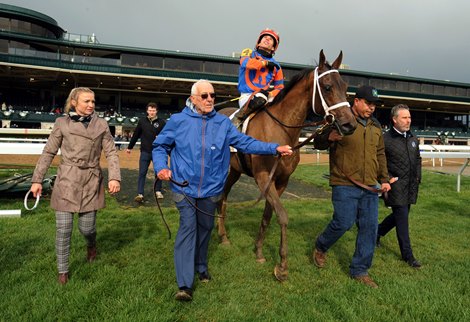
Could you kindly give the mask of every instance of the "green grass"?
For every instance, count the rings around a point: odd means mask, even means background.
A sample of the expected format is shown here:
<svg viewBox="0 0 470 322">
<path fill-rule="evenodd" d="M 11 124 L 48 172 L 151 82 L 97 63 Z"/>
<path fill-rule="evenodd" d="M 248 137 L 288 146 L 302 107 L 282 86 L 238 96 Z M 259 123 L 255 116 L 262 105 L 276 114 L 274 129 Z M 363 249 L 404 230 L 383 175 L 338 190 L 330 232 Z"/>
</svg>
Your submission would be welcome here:
<svg viewBox="0 0 470 322">
<path fill-rule="evenodd" d="M 330 200 L 310 199 L 283 202 L 289 212 L 289 280 L 281 284 L 271 274 L 278 260 L 279 228 L 274 218 L 265 242 L 266 264 L 256 264 L 253 251 L 253 243 L 261 217 L 261 205 L 254 207 L 252 201 L 229 205 L 228 229 L 232 245 L 220 246 L 214 229 L 209 254 L 209 264 L 213 280 L 205 286 L 196 281 L 193 303 L 180 303 L 174 300 L 176 288 L 173 260 L 173 241 L 177 230 L 178 214 L 174 208 L 165 208 L 164 212 L 172 230 L 173 240 L 168 240 L 167 233 L 155 208 L 145 207 L 126 209 L 109 197 L 107 208 L 99 212 L 97 221 L 99 254 L 97 261 L 90 265 L 85 262 L 85 242 L 74 225 L 70 263 L 71 279 L 66 286 L 58 286 L 54 247 L 55 217 L 47 202 L 41 202 L 38 209 L 19 218 L 0 219 L 0 321 L 81 320 L 147 321 L 464 321 L 470 320 L 470 250 L 469 246 L 470 212 L 467 203 L 470 198 L 470 178 L 462 178 L 462 193 L 455 192 L 455 176 L 424 172 L 418 204 L 412 207 L 410 221 L 411 238 L 416 257 L 424 264 L 421 270 L 414 270 L 401 261 L 396 238 L 393 232 L 382 239 L 383 247 L 377 250 L 370 273 L 379 285 L 379 289 L 370 289 L 348 278 L 348 268 L 354 247 L 356 230 L 349 231 L 329 250 L 327 268 L 320 270 L 313 266 L 310 259 L 314 240 L 331 218 L 332 207 Z M 295 174 L 297 178 L 329 188 L 323 174 L 328 172 L 327 166 L 299 166 Z M 22 207 L 22 200 L 1 200 L 0 209 L 17 209 Z M 388 214 L 388 209 L 380 205 L 380 220 Z"/>
</svg>

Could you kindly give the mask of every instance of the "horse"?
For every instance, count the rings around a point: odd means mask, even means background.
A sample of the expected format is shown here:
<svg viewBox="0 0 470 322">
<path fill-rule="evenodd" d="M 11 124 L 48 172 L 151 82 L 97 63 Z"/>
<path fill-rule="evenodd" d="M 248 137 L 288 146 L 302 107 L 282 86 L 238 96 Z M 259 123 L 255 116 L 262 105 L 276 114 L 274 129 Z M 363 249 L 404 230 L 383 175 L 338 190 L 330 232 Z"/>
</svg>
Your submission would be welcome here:
<svg viewBox="0 0 470 322">
<path fill-rule="evenodd" d="M 247 127 L 246 134 L 264 142 L 276 142 L 282 145 L 288 144 L 293 147 L 298 144 L 302 126 L 292 127 L 288 125 L 300 125 L 304 123 L 311 107 L 316 114 L 331 118 L 339 132 L 345 135 L 353 134 L 357 124 L 346 98 L 347 85 L 339 74 L 338 69 L 342 60 L 342 51 L 331 66 L 326 60 L 322 49 L 319 56 L 319 65 L 314 69 L 307 69 L 294 76 L 288 84 L 273 100 L 253 117 Z M 228 175 L 219 209 L 220 215 L 218 219 L 218 232 L 220 243 L 229 244 L 225 227 L 225 221 L 227 209 L 227 198 L 233 185 L 237 182 L 242 173 L 252 176 L 261 191 L 265 186 L 265 206 L 255 245 L 256 261 L 263 264 L 266 260 L 263 254 L 263 244 L 266 231 L 272 217 L 273 210 L 275 211 L 281 230 L 280 246 L 279 250 L 280 264 L 275 264 L 274 275 L 280 282 L 288 279 L 287 251 L 287 235 L 288 215 L 286 210 L 281 203 L 280 197 L 286 188 L 291 174 L 295 171 L 300 159 L 300 151 L 296 149 L 291 156 L 280 158 L 274 173 L 269 176 L 276 159 L 272 156 L 254 155 L 243 155 L 241 160 L 237 153 L 232 153 Z M 237 108 L 224 108 L 218 112 L 228 116 L 232 114 Z"/>
</svg>

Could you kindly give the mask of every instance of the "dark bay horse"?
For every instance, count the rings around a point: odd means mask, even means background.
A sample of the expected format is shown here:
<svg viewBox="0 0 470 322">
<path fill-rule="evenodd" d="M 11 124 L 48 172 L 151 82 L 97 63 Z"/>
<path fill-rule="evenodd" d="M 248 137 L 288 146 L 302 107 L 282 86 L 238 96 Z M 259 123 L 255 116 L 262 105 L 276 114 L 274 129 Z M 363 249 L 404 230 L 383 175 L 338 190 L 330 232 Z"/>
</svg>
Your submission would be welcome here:
<svg viewBox="0 0 470 322">
<path fill-rule="evenodd" d="M 293 147 L 298 144 L 301 131 L 301 127 L 293 128 L 281 125 L 274 117 L 285 125 L 300 125 L 304 123 L 310 108 L 318 115 L 330 115 L 334 117 L 335 126 L 345 135 L 353 133 L 357 125 L 346 98 L 347 85 L 340 76 L 338 70 L 342 60 L 342 51 L 332 65 L 328 64 L 322 49 L 320 56 L 318 67 L 312 70 L 305 70 L 294 76 L 288 84 L 267 107 L 269 114 L 264 110 L 255 115 L 249 123 L 246 133 L 259 140 L 267 142 L 275 142 L 281 145 L 287 144 Z M 287 233 L 288 215 L 279 198 L 286 188 L 290 177 L 298 165 L 300 158 L 300 153 L 297 149 L 292 156 L 281 158 L 272 178 L 272 182 L 266 192 L 266 200 L 263 216 L 255 244 L 256 260 L 261 263 L 265 261 L 262 249 L 266 231 L 272 217 L 273 209 L 276 213 L 281 232 L 280 246 L 279 253 L 282 261 L 275 266 L 274 273 L 278 280 L 283 281 L 288 278 L 287 251 Z M 244 155 L 244 162 L 247 167 L 243 167 L 237 154 L 232 152 L 229 172 L 221 205 L 221 217 L 218 221 L 218 233 L 222 243 L 229 243 L 225 227 L 225 219 L 228 195 L 233 185 L 240 177 L 246 168 L 252 173 L 245 173 L 253 177 L 261 190 L 268 185 L 268 178 L 276 158 L 272 156 L 252 155 Z M 235 108 L 227 108 L 219 112 L 229 116 Z"/>
</svg>

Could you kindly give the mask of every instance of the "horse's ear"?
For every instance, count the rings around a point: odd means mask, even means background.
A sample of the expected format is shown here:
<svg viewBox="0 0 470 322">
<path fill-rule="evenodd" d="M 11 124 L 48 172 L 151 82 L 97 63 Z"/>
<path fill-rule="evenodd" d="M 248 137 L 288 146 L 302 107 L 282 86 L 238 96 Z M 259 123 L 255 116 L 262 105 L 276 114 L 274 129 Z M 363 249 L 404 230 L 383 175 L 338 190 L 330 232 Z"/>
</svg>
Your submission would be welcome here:
<svg viewBox="0 0 470 322">
<path fill-rule="evenodd" d="M 325 65 L 326 59 L 326 58 L 324 54 L 323 49 L 320 51 L 319 60 L 318 68 L 319 66 L 320 68 L 323 67 L 324 63 Z"/>
<path fill-rule="evenodd" d="M 339 55 L 333 63 L 332 66 L 333 69 L 339 69 L 340 66 L 342 61 L 343 55 L 343 54 L 341 50 Z"/>
</svg>

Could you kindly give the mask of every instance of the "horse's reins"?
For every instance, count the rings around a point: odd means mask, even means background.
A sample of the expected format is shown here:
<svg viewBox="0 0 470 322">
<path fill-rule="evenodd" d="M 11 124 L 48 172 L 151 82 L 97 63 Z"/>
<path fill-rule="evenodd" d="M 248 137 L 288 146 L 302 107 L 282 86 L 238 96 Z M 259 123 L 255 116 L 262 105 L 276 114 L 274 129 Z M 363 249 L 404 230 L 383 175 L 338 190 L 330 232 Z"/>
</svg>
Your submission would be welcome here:
<svg viewBox="0 0 470 322">
<path fill-rule="evenodd" d="M 382 189 L 373 188 L 373 187 L 366 185 L 363 183 L 357 180 L 346 174 L 345 175 L 343 170 L 343 173 L 347 178 L 349 180 L 354 184 L 364 189 L 377 194 L 382 192 L 384 195 L 385 196 L 387 192 L 382 190 Z"/>
<path fill-rule="evenodd" d="M 255 204 L 257 204 L 262 198 L 266 196 L 268 190 L 275 172 L 282 156 L 278 155 L 268 177 L 267 183 L 266 184 L 261 191 L 260 195 L 256 201 Z M 297 150 L 313 140 L 317 135 L 321 134 L 326 125 L 332 124 L 325 119 L 320 122 L 315 123 L 322 124 L 324 125 L 311 134 L 307 139 L 293 147 L 292 150 Z"/>
<path fill-rule="evenodd" d="M 339 71 L 335 69 L 328 70 L 319 75 L 318 74 L 318 67 L 316 67 L 314 71 L 313 83 L 312 106 L 313 112 L 318 115 L 315 110 L 315 97 L 317 88 L 325 114 L 324 120 L 317 122 L 313 122 L 300 125 L 289 125 L 285 124 L 274 116 L 266 107 L 264 110 L 268 115 L 282 126 L 289 128 L 302 128 L 312 126 L 324 125 L 309 136 L 307 139 L 293 147 L 292 150 L 297 150 L 299 149 L 311 141 L 319 134 L 320 134 L 326 125 L 334 123 L 334 116 L 329 112 L 332 110 L 344 106 L 350 106 L 348 102 L 346 101 L 338 103 L 332 106 L 329 106 L 324 99 L 320 88 L 319 79 L 328 74 L 335 72 L 339 73 Z M 274 174 L 280 161 L 281 155 L 278 155 L 268 177 L 268 180 L 266 185 L 261 192 L 260 196 L 255 204 L 265 197 L 271 183 Z M 206 212 L 198 208 L 187 196 L 182 189 L 182 192 L 188 203 L 201 213 L 212 217 L 223 218 L 223 216 L 214 215 Z M 155 196 L 156 201 L 163 221 L 169 233 L 169 239 L 171 239 L 171 231 L 165 219 L 157 197 Z M 170 178 L 171 182 L 181 187 L 184 187 L 188 185 L 187 180 L 182 183 L 177 182 Z M 228 102 L 237 100 L 238 98 L 226 101 L 213 105 L 215 106 L 224 104 Z M 157 183 L 159 179 L 157 177 L 154 184 L 154 192 Z"/>
<path fill-rule="evenodd" d="M 215 215 L 207 212 L 201 209 L 195 205 L 185 193 L 184 190 L 181 190 L 182 193 L 187 202 L 194 208 L 202 214 L 212 217 L 219 218 L 223 218 L 223 216 Z M 171 232 L 169 226 L 164 217 L 164 215 L 157 197 L 155 194 L 155 199 L 162 219 L 167 229 L 169 235 L 169 239 L 171 239 Z M 178 186 L 182 188 L 187 187 L 190 183 L 186 180 L 182 182 L 181 183 L 171 178 L 170 177 L 169 181 Z M 160 179 L 157 177 L 155 179 L 154 186 L 154 190 L 155 192 L 157 183 Z"/>
</svg>

